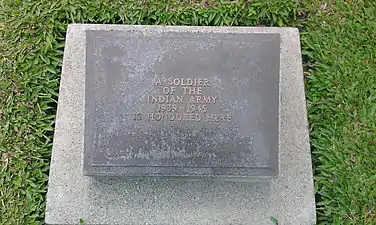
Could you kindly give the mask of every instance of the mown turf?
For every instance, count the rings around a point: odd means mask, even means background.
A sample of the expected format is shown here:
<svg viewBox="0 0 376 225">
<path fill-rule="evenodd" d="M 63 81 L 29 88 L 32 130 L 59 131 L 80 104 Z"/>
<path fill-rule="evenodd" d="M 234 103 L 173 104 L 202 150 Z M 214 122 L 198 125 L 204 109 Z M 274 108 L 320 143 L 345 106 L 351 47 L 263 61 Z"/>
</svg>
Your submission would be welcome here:
<svg viewBox="0 0 376 225">
<path fill-rule="evenodd" d="M 178 1 L 144 0 L 138 1 L 82 0 L 0 0 L 0 138 L 1 163 L 0 184 L 0 224 L 42 224 L 44 218 L 45 198 L 48 176 L 48 171 L 53 131 L 53 124 L 58 94 L 58 88 L 66 28 L 69 23 L 165 24 L 170 25 L 203 25 L 250 26 L 262 24 L 267 25 L 285 25 L 295 17 L 296 0 L 283 0 L 266 2 L 262 0 L 246 1 Z"/>
<path fill-rule="evenodd" d="M 315 178 L 318 217 L 320 224 L 376 224 L 376 1 L 328 1 L 324 3 L 320 1 L 309 1 L 304 10 L 308 15 L 308 19 L 301 24 L 305 31 L 302 35 L 302 45 L 309 70 L 306 76 L 308 108 L 310 127 L 310 138 L 314 156 Z"/>
</svg>

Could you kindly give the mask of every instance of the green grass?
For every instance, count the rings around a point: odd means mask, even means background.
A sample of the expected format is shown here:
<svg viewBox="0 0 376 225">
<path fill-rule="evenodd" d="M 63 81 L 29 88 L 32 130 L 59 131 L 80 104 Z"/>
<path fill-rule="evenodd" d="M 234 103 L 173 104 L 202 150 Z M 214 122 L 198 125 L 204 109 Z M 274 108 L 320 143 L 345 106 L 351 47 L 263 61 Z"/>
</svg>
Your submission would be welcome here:
<svg viewBox="0 0 376 225">
<path fill-rule="evenodd" d="M 128 1 L 93 0 L 84 1 L 78 0 L 0 0 L 0 167 L 0 224 L 39 224 L 43 223 L 49 163 L 59 81 L 66 28 L 68 23 L 99 23 L 179 25 L 242 26 L 266 25 L 271 26 L 299 26 L 302 31 L 302 47 L 307 69 L 306 83 L 310 128 L 315 174 L 315 183 L 319 224 L 376 224 L 376 39 L 376 4 L 371 1 L 327 1 L 326 5 L 316 0 L 297 4 L 296 0 L 252 1 L 203 1 L 199 0 L 173 1 L 152 0 Z"/>
<path fill-rule="evenodd" d="M 325 224 L 376 224 L 376 1 L 330 1 L 326 4 L 311 2 L 305 6 L 308 13 L 308 19 L 302 23 L 305 31 L 302 40 L 302 45 L 309 70 L 306 75 L 308 110 L 310 126 L 310 138 L 314 156 L 315 177 L 315 185 L 317 192 L 317 207 L 319 220 Z"/>
</svg>

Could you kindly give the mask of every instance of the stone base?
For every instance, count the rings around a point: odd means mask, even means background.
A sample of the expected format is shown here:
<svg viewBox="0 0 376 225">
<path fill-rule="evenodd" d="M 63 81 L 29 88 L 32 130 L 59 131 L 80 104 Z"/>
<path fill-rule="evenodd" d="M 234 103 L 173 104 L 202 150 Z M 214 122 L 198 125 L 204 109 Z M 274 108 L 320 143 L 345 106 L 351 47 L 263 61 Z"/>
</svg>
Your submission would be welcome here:
<svg viewBox="0 0 376 225">
<path fill-rule="evenodd" d="M 83 25 L 75 24 L 68 27 L 61 80 L 59 100 L 47 197 L 46 224 L 79 224 L 81 219 L 87 224 L 227 224 L 272 224 L 271 217 L 276 218 L 281 225 L 314 224 L 316 220 L 310 149 L 308 135 L 303 77 L 300 47 L 299 32 L 296 28 L 204 27 L 134 26 L 120 25 Z M 227 182 L 217 179 L 204 178 L 199 180 L 163 178 L 119 178 L 91 177 L 83 175 L 84 124 L 85 64 L 85 40 L 86 30 L 136 30 L 146 32 L 161 32 L 165 31 L 188 32 L 251 33 L 279 33 L 281 37 L 280 80 L 280 169 L 279 176 L 270 180 L 241 182 Z"/>
</svg>

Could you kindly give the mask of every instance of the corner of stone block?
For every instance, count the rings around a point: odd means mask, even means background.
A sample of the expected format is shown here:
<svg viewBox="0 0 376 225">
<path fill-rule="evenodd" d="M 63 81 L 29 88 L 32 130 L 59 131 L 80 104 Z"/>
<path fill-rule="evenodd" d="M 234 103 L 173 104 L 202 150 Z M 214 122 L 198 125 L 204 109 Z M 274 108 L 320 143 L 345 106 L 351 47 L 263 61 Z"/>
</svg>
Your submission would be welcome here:
<svg viewBox="0 0 376 225">
<path fill-rule="evenodd" d="M 71 23 L 73 24 L 68 24 L 67 30 L 67 34 L 68 33 L 73 30 L 78 29 L 83 26 L 83 24 L 75 23 Z"/>
<path fill-rule="evenodd" d="M 49 216 L 47 215 L 49 214 L 46 214 L 45 219 L 44 221 L 46 225 L 51 225 L 56 224 L 52 221 L 54 220 Z"/>
<path fill-rule="evenodd" d="M 69 23 L 67 29 L 69 30 L 73 28 L 79 24 L 73 23 L 70 24 Z"/>
<path fill-rule="evenodd" d="M 289 29 L 292 34 L 298 36 L 299 37 L 300 36 L 300 32 L 298 28 L 294 27 L 290 27 L 290 29 Z"/>
<path fill-rule="evenodd" d="M 299 41 L 300 39 L 300 32 L 298 28 L 294 27 L 286 27 L 284 34 L 285 35 L 287 35 L 288 39 L 294 41 Z"/>
</svg>

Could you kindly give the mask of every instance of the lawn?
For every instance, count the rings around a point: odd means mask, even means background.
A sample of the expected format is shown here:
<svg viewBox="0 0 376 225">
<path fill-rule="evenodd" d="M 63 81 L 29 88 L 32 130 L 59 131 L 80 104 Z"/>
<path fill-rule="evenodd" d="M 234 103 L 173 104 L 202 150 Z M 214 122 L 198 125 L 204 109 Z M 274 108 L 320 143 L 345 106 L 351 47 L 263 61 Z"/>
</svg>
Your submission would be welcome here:
<svg viewBox="0 0 376 225">
<path fill-rule="evenodd" d="M 180 1 L 143 0 L 139 1 L 82 0 L 0 0 L 0 186 L 0 224 L 43 224 L 49 164 L 60 73 L 66 28 L 68 23 L 98 23 L 175 25 L 248 26 L 262 25 L 271 26 L 297 26 L 301 31 L 303 54 L 306 72 L 305 76 L 310 135 L 313 157 L 318 218 L 318 224 L 376 224 L 376 5 L 373 1 L 322 1 L 310 0 L 297 2 L 296 0 L 211 1 L 192 0 Z"/>
<path fill-rule="evenodd" d="M 376 224 L 376 2 L 372 1 L 335 1 L 338 3 L 319 3 L 305 7 L 308 12 L 308 19 L 301 24 L 304 31 L 302 44 L 308 69 L 306 76 L 306 94 L 308 102 L 308 110 L 310 126 L 310 137 L 314 160 L 317 211 L 319 220 L 326 224 Z"/>
</svg>

